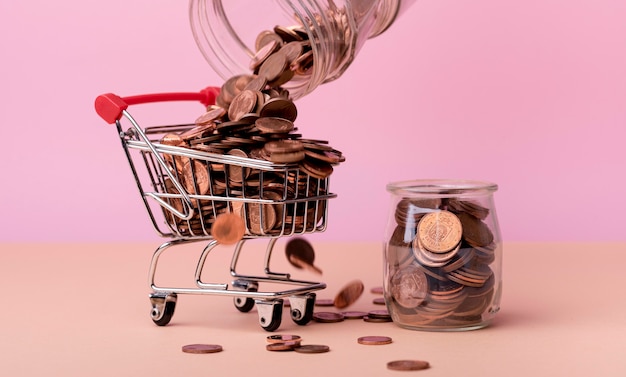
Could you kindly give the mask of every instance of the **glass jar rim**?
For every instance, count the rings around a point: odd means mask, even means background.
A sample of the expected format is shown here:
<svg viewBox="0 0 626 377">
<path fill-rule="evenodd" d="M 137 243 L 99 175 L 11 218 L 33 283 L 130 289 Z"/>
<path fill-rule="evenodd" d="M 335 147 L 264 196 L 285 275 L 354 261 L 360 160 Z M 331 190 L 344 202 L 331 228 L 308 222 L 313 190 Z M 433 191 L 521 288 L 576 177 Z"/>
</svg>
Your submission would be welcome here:
<svg viewBox="0 0 626 377">
<path fill-rule="evenodd" d="M 417 179 L 413 180 L 408 180 L 392 182 L 388 183 L 386 187 L 387 191 L 397 195 L 407 196 L 420 195 L 430 195 L 445 196 L 465 194 L 472 194 L 476 195 L 481 193 L 488 194 L 495 192 L 498 188 L 497 184 L 491 182 L 476 180 L 452 179 Z"/>
</svg>

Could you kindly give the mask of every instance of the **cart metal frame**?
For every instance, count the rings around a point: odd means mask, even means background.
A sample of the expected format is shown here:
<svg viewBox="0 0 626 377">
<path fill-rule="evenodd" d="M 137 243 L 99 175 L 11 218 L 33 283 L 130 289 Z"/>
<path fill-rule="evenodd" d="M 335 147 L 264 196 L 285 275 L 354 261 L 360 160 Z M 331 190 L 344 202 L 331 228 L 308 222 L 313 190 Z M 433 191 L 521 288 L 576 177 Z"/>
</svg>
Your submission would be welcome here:
<svg viewBox="0 0 626 377">
<path fill-rule="evenodd" d="M 153 226 L 159 235 L 169 239 L 155 250 L 151 259 L 148 278 L 150 288 L 151 318 L 156 325 L 163 326 L 169 323 L 174 313 L 178 294 L 194 294 L 232 296 L 236 309 L 246 313 L 256 306 L 261 327 L 269 332 L 280 328 L 284 299 L 289 298 L 291 319 L 297 324 L 304 325 L 312 320 L 316 291 L 326 288 L 325 283 L 294 279 L 287 273 L 271 271 L 270 263 L 275 244 L 278 238 L 325 231 L 328 212 L 327 200 L 337 196 L 328 191 L 329 178 L 319 179 L 303 173 L 296 164 L 278 164 L 262 160 L 206 152 L 184 147 L 164 145 L 158 141 L 167 133 L 179 133 L 196 126 L 192 124 L 150 127 L 143 129 L 127 110 L 130 105 L 168 101 L 197 101 L 206 106 L 213 104 L 220 88 L 209 87 L 194 93 L 164 93 L 122 97 L 110 93 L 97 96 L 95 104 L 97 113 L 109 124 L 115 123 L 118 134 L 141 197 Z M 203 281 L 202 274 L 208 256 L 219 244 L 210 234 L 210 219 L 218 215 L 218 207 L 233 211 L 235 206 L 241 208 L 246 228 L 245 236 L 235 244 L 230 265 L 231 284 Z M 160 286 L 156 284 L 157 266 L 163 253 L 173 247 L 194 242 L 206 242 L 199 258 L 194 273 L 195 287 Z M 264 258 L 263 275 L 251 275 L 238 272 L 237 267 L 243 246 L 251 239 L 264 239 L 268 241 Z M 193 171 L 193 182 L 184 184 L 177 165 L 183 161 L 200 161 L 206 168 L 209 179 L 209 193 L 198 194 L 197 172 Z M 248 210 L 252 206 L 258 206 L 259 223 L 263 224 L 270 205 L 280 209 L 279 227 L 254 229 Z M 233 169 L 248 169 L 257 173 L 258 183 L 242 182 L 240 186 L 233 186 L 228 176 Z M 263 182 L 271 177 L 282 177 L 280 199 L 265 199 Z M 212 165 L 224 168 L 225 180 L 220 187 L 214 182 Z M 259 283 L 277 283 L 288 288 L 271 290 L 259 290 Z"/>
</svg>

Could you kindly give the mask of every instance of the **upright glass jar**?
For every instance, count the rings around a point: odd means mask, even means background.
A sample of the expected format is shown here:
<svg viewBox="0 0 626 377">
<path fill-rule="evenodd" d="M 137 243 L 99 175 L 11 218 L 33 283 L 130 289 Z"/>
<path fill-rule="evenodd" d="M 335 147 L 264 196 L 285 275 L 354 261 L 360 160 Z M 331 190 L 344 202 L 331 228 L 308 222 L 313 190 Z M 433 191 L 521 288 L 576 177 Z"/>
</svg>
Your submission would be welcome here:
<svg viewBox="0 0 626 377">
<path fill-rule="evenodd" d="M 257 53 L 258 47 L 257 39 L 261 32 L 279 27 L 293 30 L 296 27 L 301 37 L 309 41 L 313 64 L 306 72 L 298 72 L 284 87 L 294 99 L 304 96 L 321 84 L 338 78 L 352 62 L 366 40 L 378 35 L 388 28 L 415 0 L 253 0 L 190 0 L 190 20 L 194 37 L 202 53 L 215 71 L 224 79 L 241 74 L 249 74 L 251 61 Z"/>
<path fill-rule="evenodd" d="M 387 307 L 394 323 L 405 328 L 423 330 L 447 331 L 479 329 L 488 325 L 499 310 L 502 282 L 502 242 L 493 197 L 498 185 L 486 182 L 461 180 L 416 180 L 390 183 L 387 188 L 391 195 L 391 203 L 384 243 L 384 294 Z"/>
</svg>

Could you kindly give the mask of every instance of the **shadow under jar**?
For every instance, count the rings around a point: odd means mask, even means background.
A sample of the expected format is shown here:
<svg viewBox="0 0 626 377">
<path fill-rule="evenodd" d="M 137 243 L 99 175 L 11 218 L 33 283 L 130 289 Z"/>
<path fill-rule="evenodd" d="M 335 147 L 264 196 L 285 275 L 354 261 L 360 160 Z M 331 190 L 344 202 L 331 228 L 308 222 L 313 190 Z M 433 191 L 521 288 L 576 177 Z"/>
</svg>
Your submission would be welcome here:
<svg viewBox="0 0 626 377">
<path fill-rule="evenodd" d="M 502 242 L 493 197 L 498 185 L 488 182 L 461 180 L 414 180 L 390 183 L 386 187 L 392 196 L 384 244 L 384 294 L 387 307 L 395 324 L 408 329 L 439 331 L 455 331 L 479 329 L 488 325 L 499 310 L 502 282 Z"/>
</svg>

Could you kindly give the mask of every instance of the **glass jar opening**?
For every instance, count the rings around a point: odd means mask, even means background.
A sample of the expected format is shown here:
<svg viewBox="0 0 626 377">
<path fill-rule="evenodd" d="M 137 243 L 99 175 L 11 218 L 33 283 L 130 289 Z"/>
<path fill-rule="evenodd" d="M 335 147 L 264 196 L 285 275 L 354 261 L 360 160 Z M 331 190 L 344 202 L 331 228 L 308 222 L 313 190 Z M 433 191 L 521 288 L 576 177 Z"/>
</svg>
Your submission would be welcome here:
<svg viewBox="0 0 626 377">
<path fill-rule="evenodd" d="M 415 196 L 427 196 L 440 197 L 470 195 L 474 196 L 479 195 L 488 195 L 498 190 L 497 184 L 489 182 L 476 180 L 444 179 L 419 179 L 417 180 L 411 180 L 392 182 L 386 185 L 387 191 L 395 195 L 408 197 Z"/>
</svg>

